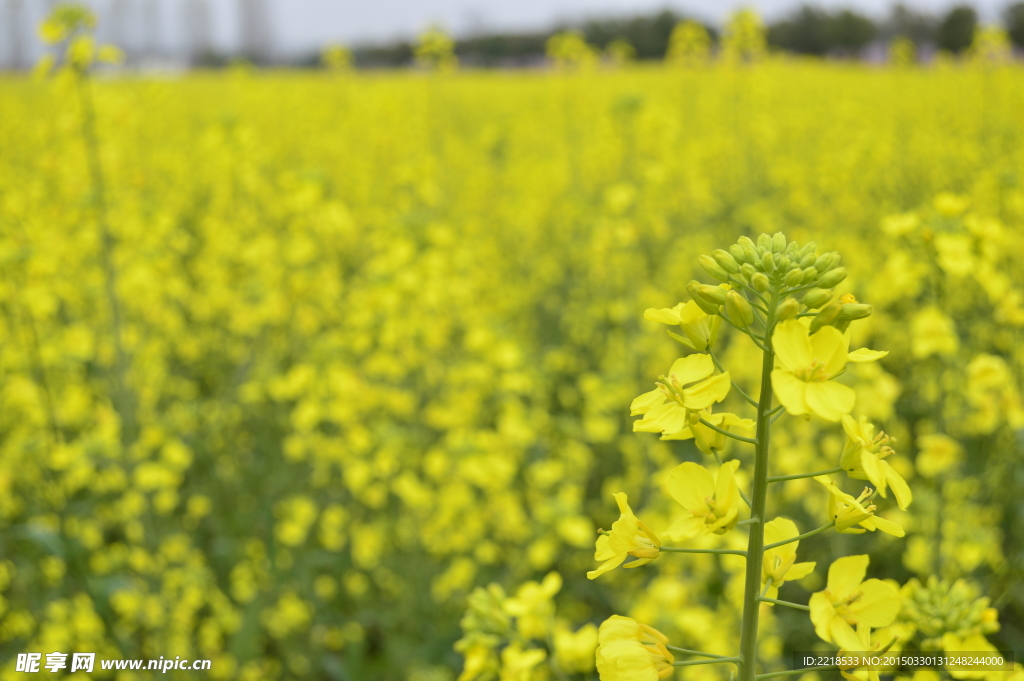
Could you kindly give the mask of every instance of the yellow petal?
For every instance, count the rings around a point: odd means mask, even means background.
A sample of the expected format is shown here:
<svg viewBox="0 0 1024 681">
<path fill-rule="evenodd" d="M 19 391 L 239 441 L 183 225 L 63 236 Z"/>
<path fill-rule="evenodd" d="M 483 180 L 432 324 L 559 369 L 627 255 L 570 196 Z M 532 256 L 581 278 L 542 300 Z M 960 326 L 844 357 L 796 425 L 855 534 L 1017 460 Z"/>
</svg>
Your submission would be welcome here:
<svg viewBox="0 0 1024 681">
<path fill-rule="evenodd" d="M 885 478 L 891 487 L 893 491 L 900 509 L 905 511 L 912 501 L 912 494 L 911 490 L 904 479 L 885 461 L 880 461 L 881 466 L 885 472 Z"/>
<path fill-rule="evenodd" d="M 691 515 L 686 515 L 675 521 L 663 533 L 666 537 L 675 542 L 684 541 L 703 534 L 706 530 L 706 525 L 703 518 Z"/>
<path fill-rule="evenodd" d="M 628 503 L 628 498 L 626 494 L 621 492 L 619 493 L 614 493 L 613 496 L 619 509 L 621 514 L 628 514 L 632 515 L 631 509 Z"/>
<path fill-rule="evenodd" d="M 863 644 L 859 637 L 850 625 L 841 618 L 837 617 L 832 620 L 830 627 L 830 632 L 833 642 L 846 652 L 864 651 Z"/>
<path fill-rule="evenodd" d="M 616 641 L 622 641 L 639 640 L 640 630 L 639 624 L 634 620 L 630 618 L 617 615 L 613 615 L 603 622 L 599 628 L 599 641 L 600 645 L 604 646 Z"/>
<path fill-rule="evenodd" d="M 809 602 L 810 612 L 810 616 L 816 632 L 819 637 L 827 642 L 831 642 L 831 633 L 830 629 L 832 620 L 836 618 L 836 613 L 832 604 L 826 595 L 822 592 L 816 592 L 810 596 Z"/>
<path fill-rule="evenodd" d="M 616 555 L 614 550 L 612 550 L 609 541 L 608 536 L 604 535 L 600 535 L 596 541 L 595 550 L 595 560 L 600 561 L 605 561 L 611 559 Z"/>
<path fill-rule="evenodd" d="M 878 360 L 888 355 L 889 351 L 881 351 L 871 350 L 867 348 L 861 348 L 848 354 L 847 361 L 854 362 L 869 362 Z"/>
<path fill-rule="evenodd" d="M 848 353 L 849 340 L 844 334 L 834 327 L 826 325 L 810 338 L 814 358 L 824 363 L 824 369 L 827 376 L 833 376 L 844 369 Z"/>
<path fill-rule="evenodd" d="M 781 322 L 777 325 L 772 338 L 772 345 L 778 359 L 788 371 L 792 371 L 809 366 L 812 362 L 811 344 L 808 335 L 808 329 L 798 321 L 794 319 Z"/>
<path fill-rule="evenodd" d="M 797 526 L 792 520 L 783 517 L 779 517 L 767 523 L 764 528 L 764 544 L 767 545 L 771 544 L 798 536 L 800 533 Z M 788 555 L 795 553 L 799 542 L 794 542 L 769 550 L 783 558 Z"/>
<path fill-rule="evenodd" d="M 616 568 L 625 560 L 625 556 L 615 556 L 600 565 L 596 570 L 586 572 L 588 579 L 593 580 L 599 576 Z"/>
<path fill-rule="evenodd" d="M 874 454 L 865 450 L 861 450 L 861 465 L 867 477 L 875 486 L 884 499 L 886 496 L 887 483 L 885 473 L 882 467 L 883 462 Z"/>
<path fill-rule="evenodd" d="M 675 361 L 669 371 L 669 378 L 674 379 L 684 386 L 710 376 L 714 371 L 713 361 L 708 354 L 693 354 Z"/>
<path fill-rule="evenodd" d="M 900 606 L 899 595 L 895 587 L 878 579 L 870 579 L 863 582 L 858 589 L 863 595 L 849 607 L 856 618 L 858 624 L 863 624 L 873 628 L 878 628 L 888 626 L 894 621 Z"/>
<path fill-rule="evenodd" d="M 855 555 L 840 558 L 833 562 L 828 571 L 827 587 L 833 598 L 842 599 L 851 595 L 864 578 L 869 562 L 869 555 Z"/>
<path fill-rule="evenodd" d="M 807 407 L 814 413 L 829 421 L 839 421 L 842 415 L 851 413 L 855 403 L 856 395 L 852 388 L 833 381 L 813 382 L 806 384 L 806 391 L 805 395 Z"/>
<path fill-rule="evenodd" d="M 905 532 L 900 525 L 892 521 L 877 516 L 873 516 L 860 524 L 868 528 L 869 521 L 871 525 L 870 529 L 877 529 L 893 536 L 900 537 L 905 536 Z"/>
<path fill-rule="evenodd" d="M 717 508 L 721 511 L 728 511 L 736 508 L 739 498 L 739 494 L 738 487 L 735 481 L 735 474 L 740 462 L 736 459 L 723 463 L 718 472 L 716 481 L 715 498 Z"/>
<path fill-rule="evenodd" d="M 776 369 L 772 371 L 771 377 L 773 390 L 781 403 L 785 406 L 788 412 L 793 415 L 801 415 L 809 413 L 806 396 L 807 383 L 798 379 L 789 371 Z"/>
<path fill-rule="evenodd" d="M 710 472 L 704 467 L 692 462 L 685 462 L 676 467 L 669 475 L 668 492 L 673 499 L 687 510 L 706 514 L 709 510 L 704 500 L 714 496 L 715 488 L 715 481 Z"/>
<path fill-rule="evenodd" d="M 702 382 L 690 388 L 684 390 L 684 407 L 693 410 L 700 410 L 705 409 L 715 403 L 724 400 L 731 388 L 731 379 L 729 371 Z"/>
<path fill-rule="evenodd" d="M 660 389 L 656 388 L 635 398 L 630 405 L 630 415 L 633 416 L 646 414 L 651 409 L 664 403 L 666 399 L 665 394 Z"/>
<path fill-rule="evenodd" d="M 679 309 L 669 308 L 656 309 L 652 308 L 645 310 L 644 315 L 645 319 L 665 324 L 676 325 L 680 323 Z"/>
<path fill-rule="evenodd" d="M 802 579 L 812 573 L 816 565 L 816 562 L 804 562 L 794 564 L 786 574 L 786 580 L 790 581 Z"/>
</svg>

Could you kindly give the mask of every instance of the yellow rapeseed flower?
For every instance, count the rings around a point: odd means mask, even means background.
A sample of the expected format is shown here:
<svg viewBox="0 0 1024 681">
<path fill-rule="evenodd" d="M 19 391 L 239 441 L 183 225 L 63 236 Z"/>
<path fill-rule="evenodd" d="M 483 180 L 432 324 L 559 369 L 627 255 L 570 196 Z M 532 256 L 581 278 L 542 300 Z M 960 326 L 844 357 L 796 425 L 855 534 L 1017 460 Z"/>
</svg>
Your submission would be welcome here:
<svg viewBox="0 0 1024 681">
<path fill-rule="evenodd" d="M 874 628 L 885 627 L 893 622 L 899 610 L 899 595 L 896 587 L 877 579 L 864 580 L 869 562 L 869 555 L 855 555 L 837 559 L 829 568 L 826 589 L 811 595 L 809 602 L 811 619 L 818 636 L 828 642 L 834 642 L 847 651 L 853 651 L 863 644 L 862 639 L 855 633 L 853 626 L 863 625 Z"/>
<path fill-rule="evenodd" d="M 613 523 L 611 531 L 598 537 L 596 544 L 595 559 L 603 562 L 598 568 L 587 573 L 588 579 L 593 579 L 621 565 L 630 554 L 639 559 L 630 563 L 624 567 L 638 567 L 658 558 L 661 541 L 648 527 L 633 514 L 628 504 L 627 494 L 617 492 L 614 496 L 620 510 L 620 518 Z"/>
<path fill-rule="evenodd" d="M 893 536 L 902 537 L 905 533 L 902 527 L 896 523 L 875 515 L 876 506 L 872 504 L 864 505 L 875 493 L 868 487 L 856 498 L 841 491 L 832 480 L 830 476 L 822 475 L 813 478 L 826 487 L 830 493 L 828 516 L 836 522 L 835 528 L 839 533 L 861 534 L 867 531 L 880 530 Z"/>
<path fill-rule="evenodd" d="M 889 353 L 861 349 L 849 353 L 849 337 L 834 327 L 826 326 L 811 337 L 808 327 L 796 319 L 778 323 L 773 338 L 773 347 L 781 368 L 776 368 L 771 375 L 774 391 L 789 413 L 795 415 L 815 414 L 827 420 L 836 421 L 853 410 L 856 395 L 852 389 L 832 380 L 844 370 L 847 361 L 861 362 L 877 360 Z"/>
<path fill-rule="evenodd" d="M 711 345 L 715 343 L 722 320 L 720 316 L 707 314 L 691 299 L 685 303 L 679 303 L 674 308 L 647 309 L 644 314 L 645 319 L 671 325 L 679 325 L 683 332 L 684 336 L 671 333 L 672 337 L 694 352 L 703 352 Z"/>
<path fill-rule="evenodd" d="M 722 452 L 729 443 L 730 437 L 701 423 L 691 423 L 682 430 L 675 433 L 663 435 L 661 440 L 682 440 L 693 439 L 697 447 L 706 454 L 711 454 L 715 451 Z M 714 414 L 709 409 L 700 413 L 700 418 L 728 432 L 740 431 L 749 434 L 753 431 L 756 425 L 753 420 L 742 418 L 734 414 L 725 412 Z"/>
<path fill-rule="evenodd" d="M 634 432 L 659 432 L 663 434 L 674 434 L 689 425 L 688 415 L 689 411 L 701 411 L 725 399 L 731 388 L 731 379 L 728 372 L 711 377 L 715 370 L 711 356 L 704 354 L 694 354 L 674 362 L 667 376 L 662 376 L 655 390 L 639 395 L 631 404 L 631 415 L 644 415 L 642 420 L 633 423 Z"/>
<path fill-rule="evenodd" d="M 839 464 L 849 476 L 856 479 L 870 480 L 885 499 L 888 486 L 891 486 L 900 508 L 905 510 L 912 502 L 912 493 L 906 482 L 885 459 L 895 452 L 889 445 L 893 439 L 880 430 L 876 435 L 873 425 L 863 415 L 857 421 L 848 415 L 844 415 L 841 422 L 848 437 Z"/>
<path fill-rule="evenodd" d="M 596 664 L 601 681 L 654 681 L 667 678 L 672 675 L 674 658 L 666 646 L 668 639 L 661 632 L 627 617 L 614 615 L 601 624 L 598 637 L 599 643 L 596 654 Z"/>
<path fill-rule="evenodd" d="M 717 477 L 713 477 L 707 469 L 695 463 L 686 462 L 676 467 L 669 476 L 668 493 L 689 513 L 671 525 L 664 533 L 675 542 L 706 534 L 722 534 L 735 527 L 738 520 L 740 495 L 734 476 L 739 464 L 738 459 L 727 462 L 720 467 Z"/>
<path fill-rule="evenodd" d="M 780 586 L 785 582 L 804 578 L 814 570 L 815 562 L 795 563 L 799 542 L 795 541 L 763 552 L 762 585 L 770 578 L 772 582 L 765 595 L 770 598 L 776 598 Z M 768 545 L 798 536 L 800 532 L 795 523 L 787 518 L 777 518 L 764 525 L 764 544 Z"/>
</svg>

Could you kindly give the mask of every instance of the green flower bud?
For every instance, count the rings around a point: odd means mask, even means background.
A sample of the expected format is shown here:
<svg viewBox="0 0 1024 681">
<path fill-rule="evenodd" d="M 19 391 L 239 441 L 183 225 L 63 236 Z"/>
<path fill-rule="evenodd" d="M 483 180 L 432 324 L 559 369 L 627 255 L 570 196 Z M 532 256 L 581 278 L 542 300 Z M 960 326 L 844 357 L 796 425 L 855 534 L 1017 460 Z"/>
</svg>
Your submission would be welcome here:
<svg viewBox="0 0 1024 681">
<path fill-rule="evenodd" d="M 747 258 L 744 250 L 741 246 L 737 244 L 729 245 L 729 252 L 738 263 L 742 264 L 750 262 Z"/>
<path fill-rule="evenodd" d="M 873 309 L 870 304 L 851 303 L 847 303 L 842 306 L 837 319 L 847 321 L 866 318 L 872 314 Z"/>
<path fill-rule="evenodd" d="M 746 328 L 752 323 L 754 318 L 753 309 L 748 301 L 741 294 L 734 290 L 726 293 L 726 310 L 733 323 L 742 328 Z"/>
<path fill-rule="evenodd" d="M 788 272 L 791 268 L 791 259 L 787 256 L 783 255 L 776 258 L 776 268 L 783 272 Z"/>
<path fill-rule="evenodd" d="M 756 272 L 751 278 L 751 286 L 756 290 L 760 292 L 767 292 L 770 288 L 770 280 L 766 275 L 760 272 Z"/>
<path fill-rule="evenodd" d="M 822 309 L 813 319 L 810 326 L 810 331 L 813 335 L 824 326 L 834 324 L 842 307 L 842 303 L 835 302 Z"/>
<path fill-rule="evenodd" d="M 787 241 L 785 235 L 781 232 L 776 232 L 772 238 L 772 252 L 781 254 L 786 250 Z"/>
<path fill-rule="evenodd" d="M 783 321 L 795 318 L 799 312 L 800 305 L 796 299 L 789 296 L 786 300 L 777 307 L 776 313 L 778 321 Z"/>
<path fill-rule="evenodd" d="M 707 300 L 717 305 L 725 304 L 726 300 L 726 290 L 718 286 L 708 285 L 699 285 L 698 288 L 699 293 Z"/>
<path fill-rule="evenodd" d="M 692 300 L 708 315 L 718 315 L 720 305 L 708 300 L 702 293 L 700 289 L 703 286 L 699 281 L 693 280 L 688 283 L 687 288 Z M 708 287 L 712 289 L 717 287 Z"/>
<path fill-rule="evenodd" d="M 800 249 L 798 242 L 792 241 L 786 246 L 784 253 L 789 256 L 793 259 L 799 260 L 799 258 L 796 254 Z"/>
<path fill-rule="evenodd" d="M 727 251 L 720 249 L 716 249 L 711 255 L 721 268 L 730 273 L 739 273 L 739 264 L 733 256 Z"/>
<path fill-rule="evenodd" d="M 803 274 L 802 270 L 794 269 L 787 273 L 784 278 L 784 283 L 790 287 L 795 287 L 799 285 L 803 282 Z"/>
<path fill-rule="evenodd" d="M 755 247 L 751 246 L 747 247 L 744 247 L 744 254 L 746 262 L 756 266 L 760 260 L 760 255 Z"/>
<path fill-rule="evenodd" d="M 729 280 L 729 273 L 720 266 L 712 257 L 706 255 L 702 255 L 698 258 L 698 262 L 704 270 L 708 272 L 712 276 L 721 281 L 725 282 Z"/>
<path fill-rule="evenodd" d="M 807 292 L 802 299 L 803 304 L 810 309 L 815 309 L 829 302 L 831 298 L 831 292 L 819 288 L 815 288 Z"/>
<path fill-rule="evenodd" d="M 760 262 L 762 271 L 767 272 L 773 271 L 775 268 L 775 260 L 774 255 L 771 251 L 767 251 L 762 256 Z"/>
<path fill-rule="evenodd" d="M 757 269 L 753 265 L 748 263 L 744 263 L 741 267 L 741 272 L 749 281 L 754 275 L 758 273 Z"/>
<path fill-rule="evenodd" d="M 745 250 L 748 248 L 755 251 L 755 243 L 748 236 L 742 236 L 737 239 L 737 245 L 738 245 Z"/>
<path fill-rule="evenodd" d="M 805 255 L 799 260 L 799 265 L 803 270 L 813 265 L 817 258 L 814 253 L 812 253 Z"/>
<path fill-rule="evenodd" d="M 818 276 L 818 271 L 813 267 L 808 267 L 802 270 L 801 269 L 802 279 L 802 283 L 807 284 L 814 282 Z"/>
<path fill-rule="evenodd" d="M 827 253 L 818 257 L 815 261 L 813 265 L 815 269 L 822 273 L 828 271 L 834 264 L 833 260 L 835 255 L 834 253 Z"/>
<path fill-rule="evenodd" d="M 797 253 L 800 258 L 803 258 L 809 255 L 816 257 L 816 243 L 812 241 L 804 245 Z"/>
<path fill-rule="evenodd" d="M 847 275 L 847 270 L 841 267 L 825 273 L 818 279 L 818 286 L 821 288 L 833 288 L 845 279 Z"/>
<path fill-rule="evenodd" d="M 770 252 L 772 248 L 772 238 L 768 235 L 763 233 L 758 236 L 757 243 L 757 247 L 763 252 Z"/>
</svg>

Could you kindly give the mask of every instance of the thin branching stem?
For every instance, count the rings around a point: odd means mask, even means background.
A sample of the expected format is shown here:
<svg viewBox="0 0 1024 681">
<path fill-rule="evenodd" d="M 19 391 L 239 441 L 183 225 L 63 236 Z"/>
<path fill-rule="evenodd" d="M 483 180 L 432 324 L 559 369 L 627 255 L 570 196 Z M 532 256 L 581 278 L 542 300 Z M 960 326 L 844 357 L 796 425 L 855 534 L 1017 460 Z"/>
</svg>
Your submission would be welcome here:
<svg viewBox="0 0 1024 681">
<path fill-rule="evenodd" d="M 681 653 L 706 657 L 716 659 L 726 659 L 728 656 L 719 655 L 705 652 L 668 645 L 665 647 L 673 651 Z"/>
<path fill-rule="evenodd" d="M 840 467 L 836 467 L 831 469 L 809 473 L 780 476 L 773 476 L 768 478 L 769 483 L 800 479 L 808 478 L 840 472 L 844 469 Z"/>
<path fill-rule="evenodd" d="M 737 657 L 723 657 L 707 660 L 698 660 L 674 662 L 673 666 L 678 667 L 682 667 L 704 665 L 714 664 L 735 663 L 741 662 L 743 658 Z"/>
<path fill-rule="evenodd" d="M 778 605 L 789 607 L 809 612 L 810 610 L 809 606 L 799 604 L 786 601 L 759 596 L 757 600 Z"/>
<path fill-rule="evenodd" d="M 732 433 L 729 431 L 721 428 L 711 423 L 705 419 L 701 418 L 699 423 L 719 433 L 742 442 L 750 444 L 757 445 L 758 441 L 755 439 L 742 436 Z"/>
<path fill-rule="evenodd" d="M 732 555 L 746 556 L 747 552 L 743 550 L 723 549 L 697 549 L 670 547 L 660 546 L 660 552 L 686 553 L 691 554 L 709 554 Z"/>
<path fill-rule="evenodd" d="M 750 509 L 751 505 L 751 502 L 749 498 L 743 490 L 738 488 L 739 493 L 744 502 Z M 723 461 L 718 452 L 717 448 L 711 448 L 713 455 L 720 466 L 724 465 Z"/>
<path fill-rule="evenodd" d="M 772 549 L 810 537 L 825 531 L 835 526 L 837 522 L 834 520 L 829 523 L 820 527 L 803 534 L 765 546 L 764 545 L 764 550 Z"/>
</svg>

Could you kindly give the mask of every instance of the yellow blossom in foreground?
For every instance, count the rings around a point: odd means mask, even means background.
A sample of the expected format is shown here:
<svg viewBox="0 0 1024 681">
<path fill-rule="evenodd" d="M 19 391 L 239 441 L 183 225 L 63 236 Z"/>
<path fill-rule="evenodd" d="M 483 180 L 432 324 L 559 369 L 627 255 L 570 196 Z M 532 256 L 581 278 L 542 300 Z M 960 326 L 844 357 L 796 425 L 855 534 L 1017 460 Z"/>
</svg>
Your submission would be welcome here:
<svg viewBox="0 0 1024 681">
<path fill-rule="evenodd" d="M 738 517 L 740 496 L 734 475 L 740 463 L 737 459 L 722 464 L 716 478 L 704 467 L 692 462 L 686 462 L 676 467 L 669 476 L 668 493 L 689 513 L 671 525 L 664 534 L 674 541 L 679 541 L 706 534 L 722 534 L 735 527 Z"/>
<path fill-rule="evenodd" d="M 588 579 L 593 579 L 621 565 L 630 554 L 639 559 L 630 563 L 624 567 L 638 567 L 658 558 L 661 541 L 643 522 L 638 520 L 629 507 L 626 493 L 615 493 L 614 497 L 620 510 L 620 518 L 613 524 L 610 532 L 599 537 L 596 543 L 595 559 L 604 562 L 596 569 L 587 573 Z"/>
<path fill-rule="evenodd" d="M 550 572 L 541 582 L 529 581 L 520 586 L 515 597 L 507 600 L 503 609 L 510 615 L 517 618 L 517 629 L 522 637 L 544 639 L 548 635 L 549 623 L 553 619 L 555 607 L 552 599 L 561 590 L 562 578 L 558 572 Z"/>
<path fill-rule="evenodd" d="M 838 656 L 849 656 L 853 653 L 876 652 L 880 650 L 882 646 L 881 642 L 872 643 L 871 627 L 862 623 L 856 626 L 854 639 L 845 641 L 841 646 Z M 875 669 L 857 669 L 855 665 L 840 668 L 841 675 L 848 681 L 879 681 L 879 672 Z"/>
<path fill-rule="evenodd" d="M 888 486 L 891 486 L 899 507 L 905 510 L 912 502 L 912 493 L 904 479 L 884 459 L 895 452 L 889 445 L 893 440 L 883 432 L 874 433 L 874 426 L 863 416 L 856 420 L 846 414 L 842 420 L 847 439 L 839 464 L 851 478 L 871 481 L 884 499 Z"/>
<path fill-rule="evenodd" d="M 795 541 L 763 552 L 762 585 L 770 578 L 772 582 L 765 595 L 770 598 L 777 598 L 779 587 L 785 582 L 801 579 L 813 572 L 816 562 L 795 563 L 799 542 Z M 795 523 L 787 518 L 777 518 L 764 525 L 764 545 L 768 545 L 798 536 L 800 532 Z"/>
<path fill-rule="evenodd" d="M 878 579 L 864 580 L 869 562 L 868 555 L 855 555 L 841 558 L 832 563 L 829 569 L 826 589 L 811 595 L 809 602 L 811 619 L 818 636 L 828 642 L 834 642 L 847 651 L 857 650 L 863 643 L 852 627 L 860 625 L 875 628 L 888 626 L 894 621 L 899 609 L 899 594 L 896 588 Z"/>
<path fill-rule="evenodd" d="M 972 653 L 976 655 L 998 655 L 998 649 L 994 646 L 980 633 L 975 633 L 965 636 L 961 636 L 951 632 L 947 632 L 942 637 L 942 649 L 951 656 L 964 653 Z M 947 670 L 954 679 L 965 679 L 982 678 L 992 676 L 997 678 L 1009 676 L 1003 672 L 980 671 L 967 666 L 948 665 Z"/>
<path fill-rule="evenodd" d="M 772 341 L 778 364 L 771 376 L 775 393 L 791 415 L 814 414 L 831 421 L 836 421 L 853 410 L 856 395 L 852 389 L 832 380 L 844 370 L 847 361 L 861 362 L 877 360 L 889 353 L 861 349 L 849 353 L 849 337 L 834 327 L 826 326 L 811 337 L 808 327 L 799 320 L 794 319 L 781 322 L 776 327 Z"/>
<path fill-rule="evenodd" d="M 684 333 L 683 337 L 670 332 L 670 335 L 686 347 L 695 352 L 702 352 L 715 343 L 722 320 L 719 316 L 706 314 L 694 301 L 690 300 L 686 303 L 679 303 L 674 308 L 647 309 L 644 314 L 645 319 L 671 325 L 679 325 Z"/>
<path fill-rule="evenodd" d="M 668 640 L 661 632 L 630 618 L 614 615 L 600 625 L 599 644 L 596 654 L 596 664 L 601 681 L 654 681 L 667 678 L 672 675 L 674 658 L 666 647 Z"/>
<path fill-rule="evenodd" d="M 661 440 L 682 440 L 693 439 L 697 447 L 706 454 L 724 451 L 731 439 L 727 436 L 699 422 L 690 424 L 685 428 L 675 433 L 663 435 Z M 742 434 L 751 435 L 756 425 L 752 419 L 745 419 L 731 413 L 722 413 L 712 414 L 709 409 L 700 413 L 700 418 L 728 432 L 734 432 L 738 431 Z"/>
<path fill-rule="evenodd" d="M 688 412 L 706 409 L 714 403 L 723 401 L 731 389 L 731 379 L 728 372 L 711 377 L 715 370 L 711 356 L 704 354 L 694 354 L 674 362 L 667 376 L 662 376 L 657 388 L 634 399 L 631 405 L 631 415 L 644 415 L 642 420 L 633 423 L 634 432 L 660 432 L 664 434 L 677 433 L 688 425 Z"/>
<path fill-rule="evenodd" d="M 835 528 L 839 533 L 861 534 L 867 531 L 879 530 L 894 536 L 901 537 L 905 535 L 903 528 L 898 524 L 875 515 L 876 506 L 872 504 L 864 505 L 873 495 L 873 491 L 868 487 L 856 498 L 841 491 L 832 480 L 830 476 L 824 475 L 813 478 L 826 487 L 830 493 L 828 516 L 836 522 Z"/>
</svg>

